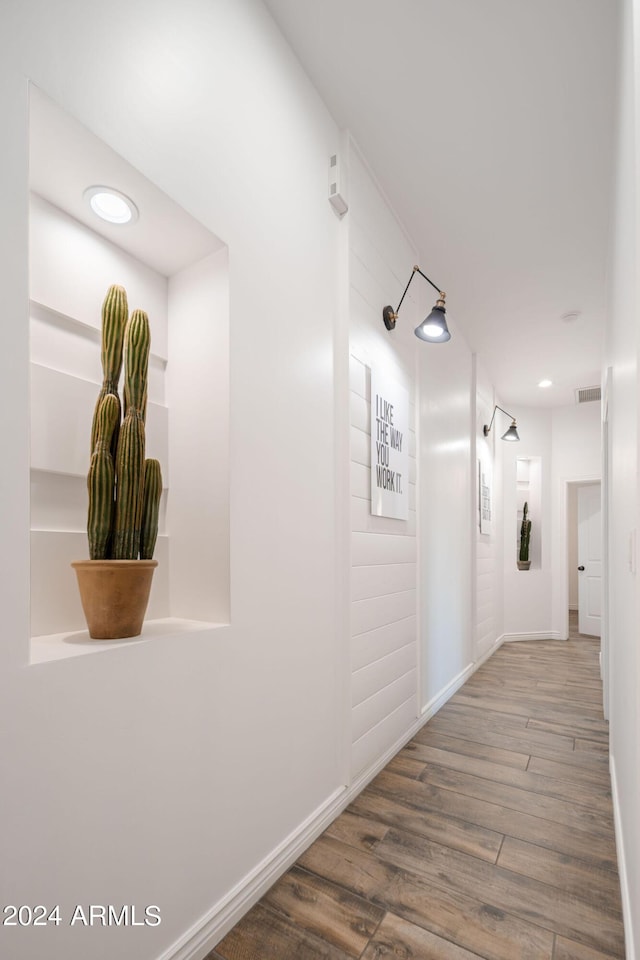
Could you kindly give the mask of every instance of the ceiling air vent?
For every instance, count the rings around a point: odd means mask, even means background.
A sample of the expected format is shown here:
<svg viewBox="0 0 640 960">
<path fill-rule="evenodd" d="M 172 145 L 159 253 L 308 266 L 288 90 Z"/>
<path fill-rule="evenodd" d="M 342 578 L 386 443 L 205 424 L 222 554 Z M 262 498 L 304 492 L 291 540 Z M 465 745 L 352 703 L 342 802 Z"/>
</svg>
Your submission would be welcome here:
<svg viewBox="0 0 640 960">
<path fill-rule="evenodd" d="M 601 401 L 601 385 L 575 389 L 576 400 L 576 404 L 580 404 L 595 401 Z"/>
</svg>

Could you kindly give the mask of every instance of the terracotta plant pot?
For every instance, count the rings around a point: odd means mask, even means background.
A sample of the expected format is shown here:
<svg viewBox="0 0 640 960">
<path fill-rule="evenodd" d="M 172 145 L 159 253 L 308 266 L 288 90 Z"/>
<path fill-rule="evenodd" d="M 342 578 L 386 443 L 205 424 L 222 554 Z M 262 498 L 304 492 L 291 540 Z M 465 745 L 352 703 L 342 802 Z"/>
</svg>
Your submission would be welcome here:
<svg viewBox="0 0 640 960">
<path fill-rule="evenodd" d="M 531 560 L 526 561 L 522 561 L 518 560 L 517 565 L 519 570 L 530 570 Z"/>
<path fill-rule="evenodd" d="M 90 636 L 94 639 L 122 639 L 140 635 L 148 602 L 154 569 L 158 565 L 158 560 L 86 560 L 71 563 L 76 571 L 82 604 Z"/>
</svg>

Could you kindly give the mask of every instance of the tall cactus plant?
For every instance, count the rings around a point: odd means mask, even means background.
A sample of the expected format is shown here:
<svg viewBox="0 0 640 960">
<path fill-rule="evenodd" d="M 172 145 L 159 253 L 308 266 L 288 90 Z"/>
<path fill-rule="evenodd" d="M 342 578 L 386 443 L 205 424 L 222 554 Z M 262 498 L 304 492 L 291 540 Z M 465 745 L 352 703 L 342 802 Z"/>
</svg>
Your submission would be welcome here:
<svg viewBox="0 0 640 960">
<path fill-rule="evenodd" d="M 103 383 L 95 406 L 91 436 L 91 453 L 93 454 L 97 440 L 98 416 L 101 403 L 105 395 L 113 395 L 117 402 L 118 416 L 111 443 L 111 452 L 114 459 L 116 454 L 121 413 L 118 385 L 122 368 L 124 335 L 128 317 L 128 306 L 126 290 L 121 286 L 113 285 L 108 290 L 102 306 L 102 336 L 101 359 L 103 374 Z"/>
<path fill-rule="evenodd" d="M 123 313 L 126 322 L 127 298 L 123 287 L 112 286 L 109 290 L 103 306 L 103 328 L 102 353 L 104 381 L 96 407 L 92 429 L 92 456 L 88 479 L 89 500 L 88 533 L 91 559 L 151 559 L 157 536 L 159 504 L 162 487 L 160 464 L 156 461 L 145 461 L 145 428 L 150 330 L 147 314 L 141 310 L 134 311 L 125 327 L 122 321 Z M 122 363 L 123 332 L 125 344 L 125 378 L 124 383 L 125 417 L 120 427 L 120 402 L 117 392 Z M 113 455 L 114 435 L 117 435 L 117 450 Z"/>
<path fill-rule="evenodd" d="M 525 562 L 529 560 L 529 554 L 531 527 L 531 521 L 528 517 L 528 503 L 525 501 L 523 511 L 523 517 L 520 534 L 520 540 L 519 559 L 521 562 Z"/>
<path fill-rule="evenodd" d="M 120 417 L 120 404 L 118 398 L 109 392 L 100 401 L 94 425 L 96 439 L 93 450 L 87 482 L 89 494 L 88 533 L 90 560 L 106 559 L 109 555 L 115 500 L 115 469 L 110 447 L 113 435 Z"/>
<path fill-rule="evenodd" d="M 158 527 L 159 507 L 162 490 L 162 479 L 160 463 L 154 459 L 146 459 L 144 467 L 143 503 L 140 555 L 140 559 L 152 559 L 157 537 Z"/>
<path fill-rule="evenodd" d="M 144 311 L 134 310 L 126 329 L 124 398 L 125 402 L 125 417 L 121 427 L 116 460 L 117 482 L 113 550 L 113 559 L 137 559 L 139 551 L 141 534 L 144 475 L 145 445 L 144 404 L 147 390 L 147 378 L 150 337 L 148 316 Z"/>
</svg>

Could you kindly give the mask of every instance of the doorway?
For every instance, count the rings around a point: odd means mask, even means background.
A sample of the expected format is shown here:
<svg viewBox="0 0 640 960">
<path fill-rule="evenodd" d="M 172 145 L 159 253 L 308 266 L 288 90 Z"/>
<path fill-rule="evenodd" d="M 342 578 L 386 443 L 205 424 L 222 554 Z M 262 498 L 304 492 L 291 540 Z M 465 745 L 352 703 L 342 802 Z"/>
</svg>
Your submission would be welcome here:
<svg viewBox="0 0 640 960">
<path fill-rule="evenodd" d="M 601 485 L 599 481 L 569 483 L 567 493 L 567 518 L 568 566 L 569 634 L 572 639 L 580 636 L 601 637 L 602 564 Z"/>
</svg>

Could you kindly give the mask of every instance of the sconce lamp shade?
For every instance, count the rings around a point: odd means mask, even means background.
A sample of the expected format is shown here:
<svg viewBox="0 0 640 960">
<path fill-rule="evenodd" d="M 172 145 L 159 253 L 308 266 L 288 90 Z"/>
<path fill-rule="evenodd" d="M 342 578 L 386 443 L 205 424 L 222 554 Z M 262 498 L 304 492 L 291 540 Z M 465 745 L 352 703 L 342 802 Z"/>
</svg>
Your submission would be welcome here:
<svg viewBox="0 0 640 960">
<path fill-rule="evenodd" d="M 520 440 L 517 430 L 516 425 L 516 421 L 514 420 L 511 425 L 505 433 L 501 438 L 502 440 L 515 442 Z"/>
<path fill-rule="evenodd" d="M 451 339 L 451 335 L 448 329 L 446 321 L 445 308 L 443 299 L 439 299 L 426 319 L 414 330 L 416 337 L 427 342 L 445 342 Z"/>
<path fill-rule="evenodd" d="M 406 286 L 396 310 L 389 305 L 383 308 L 383 319 L 386 329 L 390 331 L 394 329 L 399 311 L 413 277 L 418 273 L 432 285 L 439 292 L 439 297 L 430 314 L 418 326 L 415 330 L 415 336 L 426 342 L 435 343 L 442 343 L 451 339 L 451 335 L 448 329 L 445 314 L 445 294 L 422 272 L 418 266 L 414 266 L 413 271 Z"/>
<path fill-rule="evenodd" d="M 507 416 L 511 418 L 511 425 L 503 435 L 501 439 L 505 441 L 515 442 L 520 440 L 517 430 L 516 419 L 514 417 L 502 408 L 495 404 L 490 422 L 488 425 L 484 424 L 483 431 L 485 437 L 489 436 L 490 431 L 492 427 L 496 412 L 499 410 Z"/>
</svg>

